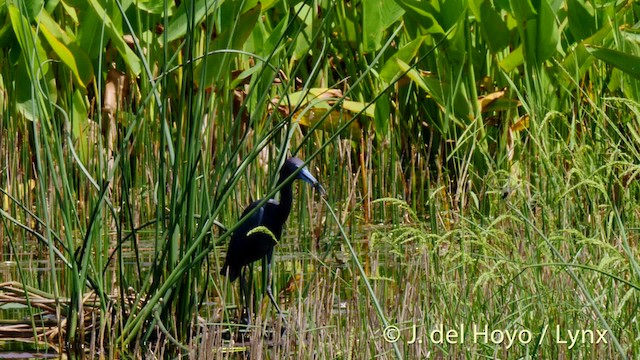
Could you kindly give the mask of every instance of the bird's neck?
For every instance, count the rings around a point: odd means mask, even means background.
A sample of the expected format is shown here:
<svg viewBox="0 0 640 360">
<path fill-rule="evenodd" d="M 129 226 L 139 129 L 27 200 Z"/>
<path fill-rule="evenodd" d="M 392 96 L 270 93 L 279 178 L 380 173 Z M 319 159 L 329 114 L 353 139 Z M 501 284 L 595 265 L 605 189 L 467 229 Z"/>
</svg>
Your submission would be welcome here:
<svg viewBox="0 0 640 360">
<path fill-rule="evenodd" d="M 279 213 L 284 217 L 281 221 L 286 221 L 289 215 L 290 211 L 292 207 L 292 200 L 293 196 L 292 191 L 292 185 L 293 181 L 289 181 L 282 187 L 279 193 L 279 206 L 281 210 Z M 280 184 L 286 179 L 281 176 L 279 180 L 278 184 Z"/>
</svg>

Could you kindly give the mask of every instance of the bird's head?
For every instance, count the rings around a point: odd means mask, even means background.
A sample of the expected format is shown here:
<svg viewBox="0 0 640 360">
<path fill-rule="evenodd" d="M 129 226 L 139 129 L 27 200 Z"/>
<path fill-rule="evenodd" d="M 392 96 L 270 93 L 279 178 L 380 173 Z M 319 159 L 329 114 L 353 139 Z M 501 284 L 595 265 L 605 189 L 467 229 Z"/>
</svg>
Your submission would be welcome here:
<svg viewBox="0 0 640 360">
<path fill-rule="evenodd" d="M 304 166 L 304 161 L 296 157 L 291 158 L 287 159 L 281 171 L 281 178 L 286 179 L 298 169 L 302 168 L 297 174 L 296 179 L 299 179 L 309 183 L 315 187 L 323 196 L 326 192 L 318 181 L 310 172 L 306 166 Z"/>
</svg>

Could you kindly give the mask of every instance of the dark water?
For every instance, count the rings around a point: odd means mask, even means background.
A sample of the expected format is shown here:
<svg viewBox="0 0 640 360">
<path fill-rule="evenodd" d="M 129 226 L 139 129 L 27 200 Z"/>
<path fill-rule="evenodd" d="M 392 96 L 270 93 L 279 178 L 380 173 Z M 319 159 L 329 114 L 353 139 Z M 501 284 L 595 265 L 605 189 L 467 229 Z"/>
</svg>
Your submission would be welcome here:
<svg viewBox="0 0 640 360">
<path fill-rule="evenodd" d="M 23 301 L 11 299 L 24 299 L 24 293 L 18 294 L 12 291 L 16 289 L 21 290 L 23 283 L 47 294 L 54 294 L 53 283 L 54 276 L 58 287 L 63 293 L 66 286 L 68 267 L 61 261 L 54 262 L 55 272 L 53 270 L 46 251 L 33 249 L 23 250 L 19 255 L 13 254 L 10 258 L 0 262 L 0 359 L 47 359 L 58 358 L 65 355 L 60 355 L 40 341 L 39 347 L 28 340 L 31 321 L 35 318 L 36 326 L 44 325 L 50 329 L 57 327 L 54 315 L 35 308 L 32 314 Z M 273 270 L 275 280 L 279 278 L 279 288 L 285 287 L 291 272 L 292 264 L 304 267 L 326 254 L 326 244 L 320 244 L 314 249 L 308 249 L 303 246 L 293 237 L 286 237 L 279 243 L 275 254 Z M 154 244 L 152 240 L 142 240 L 138 244 L 140 258 L 137 260 L 130 246 L 123 246 L 124 276 L 136 287 L 137 283 L 147 275 L 153 260 Z M 115 256 L 107 266 L 105 278 L 117 281 Z M 19 335 L 1 331 L 19 323 L 22 327 L 23 332 Z M 212 262 L 215 255 L 222 257 L 226 250 L 226 243 L 210 253 Z M 217 309 L 220 305 L 215 301 L 205 301 L 203 304 L 205 308 Z M 341 304 L 336 303 L 334 311 L 339 312 L 343 311 Z M 335 262 L 335 252 L 324 261 Z M 259 261 L 253 271 L 261 271 Z M 346 257 L 341 262 L 349 260 L 345 253 L 338 257 Z M 114 250 L 115 244 L 110 244 L 110 252 Z M 38 333 L 44 332 L 41 327 Z M 219 263 L 224 259 L 218 259 Z"/>
</svg>

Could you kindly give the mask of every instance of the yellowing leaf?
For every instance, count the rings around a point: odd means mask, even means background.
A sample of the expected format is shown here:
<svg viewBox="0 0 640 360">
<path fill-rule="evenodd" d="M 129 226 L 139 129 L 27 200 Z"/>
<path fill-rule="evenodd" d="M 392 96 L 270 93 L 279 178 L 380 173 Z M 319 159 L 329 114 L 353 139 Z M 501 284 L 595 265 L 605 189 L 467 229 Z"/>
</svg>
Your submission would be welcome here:
<svg viewBox="0 0 640 360">
<path fill-rule="evenodd" d="M 529 115 L 524 115 L 517 120 L 510 128 L 512 132 L 518 132 L 523 130 L 529 127 Z"/>
<path fill-rule="evenodd" d="M 36 183 L 34 179 L 28 179 L 25 190 L 25 184 L 21 183 L 17 183 L 17 195 L 15 192 L 13 195 L 17 200 L 24 199 L 26 193 L 31 192 L 35 189 Z M 8 212 L 10 208 L 10 200 L 11 200 L 9 196 L 5 194 L 3 197 L 3 202 L 2 207 L 5 212 Z M 7 193 L 10 193 L 11 189 L 7 189 Z"/>
<path fill-rule="evenodd" d="M 73 52 L 61 41 L 54 36 L 47 26 L 43 24 L 41 28 L 42 33 L 53 50 L 64 64 L 71 72 L 76 83 L 84 92 L 88 83 L 93 79 L 93 69 L 90 61 L 86 54 L 78 49 Z"/>
<path fill-rule="evenodd" d="M 301 91 L 289 94 L 283 98 L 283 103 L 293 109 L 299 107 L 303 107 L 310 103 L 315 107 L 329 109 L 335 101 L 339 100 L 342 96 L 342 92 L 338 89 L 320 88 L 312 88 L 307 91 Z"/>
<path fill-rule="evenodd" d="M 411 67 L 411 66 L 400 59 L 396 58 L 396 62 L 401 71 L 406 73 L 406 76 L 418 86 L 422 89 L 427 92 L 430 90 L 420 74 L 416 69 Z"/>
<path fill-rule="evenodd" d="M 284 116 L 289 115 L 290 111 L 297 109 L 292 118 L 293 120 L 301 125 L 309 127 L 316 126 L 321 130 L 331 132 L 336 131 L 346 123 L 352 120 L 355 115 L 361 113 L 370 118 L 374 118 L 375 114 L 375 107 L 373 104 L 365 109 L 367 103 L 353 101 L 347 100 L 343 100 L 341 109 L 337 108 L 328 113 L 329 109 L 338 101 L 343 98 L 343 93 L 338 89 L 324 88 L 312 88 L 307 91 L 296 92 L 288 95 L 282 99 L 283 106 L 280 109 Z M 352 121 L 345 131 L 347 136 L 353 139 L 359 138 L 360 134 L 360 127 L 358 121 Z M 324 118 L 323 123 L 317 123 Z M 278 102 L 277 98 L 274 103 Z"/>
<path fill-rule="evenodd" d="M 342 103 L 342 108 L 355 114 L 361 113 L 370 118 L 375 118 L 375 104 L 371 104 L 369 107 L 365 107 L 369 104 L 366 103 L 346 100 Z"/>
<path fill-rule="evenodd" d="M 499 91 L 484 96 L 480 96 L 478 99 L 478 104 L 481 111 L 481 112 L 498 99 L 504 96 L 505 92 L 503 91 Z"/>
</svg>

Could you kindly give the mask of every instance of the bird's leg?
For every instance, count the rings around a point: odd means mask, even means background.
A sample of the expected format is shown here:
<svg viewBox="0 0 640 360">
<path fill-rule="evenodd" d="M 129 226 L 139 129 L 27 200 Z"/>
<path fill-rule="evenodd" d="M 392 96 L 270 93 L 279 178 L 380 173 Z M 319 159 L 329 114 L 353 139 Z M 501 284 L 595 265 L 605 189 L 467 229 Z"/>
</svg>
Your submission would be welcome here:
<svg viewBox="0 0 640 360">
<path fill-rule="evenodd" d="M 272 283 L 271 262 L 269 259 L 264 259 L 264 262 L 266 262 L 267 277 L 267 281 L 266 292 L 279 315 L 283 323 L 282 333 L 287 327 L 287 322 L 279 306 L 276 301 L 272 291 Z"/>
<path fill-rule="evenodd" d="M 250 314 L 251 312 L 252 314 L 255 304 L 254 299 L 252 294 L 254 286 L 253 281 L 253 264 L 249 264 L 248 267 L 249 274 L 248 279 L 248 281 L 246 285 L 247 287 L 247 293 L 246 291 L 247 297 L 247 306 Z"/>
<path fill-rule="evenodd" d="M 248 328 L 251 323 L 250 297 L 250 290 L 247 286 L 247 282 L 246 281 L 244 271 L 245 273 L 245 268 L 241 269 L 240 280 L 240 284 L 241 296 L 243 304 L 243 308 L 241 314 L 240 320 L 245 323 Z M 250 273 L 251 275 L 251 270 Z M 242 321 L 245 320 L 247 321 Z"/>
</svg>

